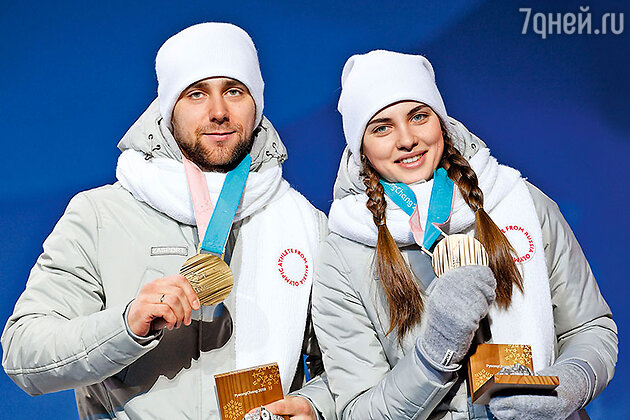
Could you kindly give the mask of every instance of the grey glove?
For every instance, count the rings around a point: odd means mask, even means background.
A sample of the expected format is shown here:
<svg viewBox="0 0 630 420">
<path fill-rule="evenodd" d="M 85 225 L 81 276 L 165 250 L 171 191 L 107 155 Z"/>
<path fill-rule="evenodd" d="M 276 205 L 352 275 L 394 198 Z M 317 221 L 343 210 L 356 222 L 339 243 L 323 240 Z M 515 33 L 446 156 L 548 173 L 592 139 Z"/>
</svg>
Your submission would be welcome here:
<svg viewBox="0 0 630 420">
<path fill-rule="evenodd" d="M 479 326 L 480 320 L 486 316 L 490 306 L 495 300 L 496 281 L 492 272 L 487 266 L 471 265 L 456 268 L 447 272 L 437 279 L 434 288 L 426 300 L 425 311 L 423 315 L 426 328 L 421 333 L 416 342 L 416 348 L 420 356 L 435 368 L 442 371 L 453 371 L 460 367 L 456 364 L 461 361 L 468 351 L 475 333 Z"/>
<path fill-rule="evenodd" d="M 567 360 L 542 370 L 536 374 L 547 376 L 559 376 L 559 385 L 556 389 L 556 395 L 527 395 L 523 394 L 508 396 L 498 396 L 491 398 L 489 405 L 490 410 L 497 419 L 502 420 L 518 419 L 523 420 L 565 420 L 574 412 L 582 408 L 591 392 L 592 384 L 591 378 L 588 372 L 589 366 L 579 361 Z"/>
</svg>

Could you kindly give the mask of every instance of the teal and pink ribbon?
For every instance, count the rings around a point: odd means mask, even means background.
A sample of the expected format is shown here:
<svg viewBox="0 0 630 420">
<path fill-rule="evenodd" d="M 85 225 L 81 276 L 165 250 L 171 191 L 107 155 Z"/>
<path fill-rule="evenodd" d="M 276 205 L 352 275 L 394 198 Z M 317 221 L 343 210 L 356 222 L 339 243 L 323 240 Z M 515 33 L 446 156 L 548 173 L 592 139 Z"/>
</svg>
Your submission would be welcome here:
<svg viewBox="0 0 630 420">
<path fill-rule="evenodd" d="M 441 230 L 437 227 L 443 225 L 449 220 L 452 211 L 454 188 L 454 183 L 448 176 L 447 171 L 443 168 L 437 168 L 434 172 L 431 194 L 428 210 L 426 229 L 422 230 L 416 196 L 412 189 L 407 185 L 403 183 L 391 183 L 381 179 L 380 182 L 384 187 L 384 191 L 392 201 L 410 216 L 409 221 L 412 233 L 417 244 L 422 246 L 425 250 L 429 251 L 433 246 L 441 234 Z"/>
<path fill-rule="evenodd" d="M 227 173 L 215 207 L 212 202 L 209 192 L 205 175 L 195 164 L 183 156 L 184 167 L 193 205 L 194 213 L 199 235 L 203 239 L 200 245 L 200 252 L 213 254 L 222 257 L 230 230 L 248 178 L 252 157 L 248 154 L 236 167 Z"/>
</svg>

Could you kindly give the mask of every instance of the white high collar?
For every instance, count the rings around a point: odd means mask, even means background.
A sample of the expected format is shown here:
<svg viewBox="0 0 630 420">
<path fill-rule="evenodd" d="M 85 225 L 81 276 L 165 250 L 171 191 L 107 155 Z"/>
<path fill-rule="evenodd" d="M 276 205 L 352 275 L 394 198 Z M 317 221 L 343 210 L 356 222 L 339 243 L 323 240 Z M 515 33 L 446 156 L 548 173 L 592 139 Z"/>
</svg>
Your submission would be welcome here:
<svg viewBox="0 0 630 420">
<path fill-rule="evenodd" d="M 133 150 L 126 150 L 119 156 L 116 175 L 124 188 L 131 192 L 136 199 L 146 203 L 157 210 L 182 223 L 190 225 L 196 225 L 192 203 L 183 164 L 172 159 L 164 158 L 153 158 L 146 161 L 144 153 Z M 246 184 L 245 189 L 234 220 L 238 221 L 247 217 L 271 202 L 276 200 L 289 190 L 290 186 L 282 177 L 282 170 L 280 165 L 269 168 L 261 172 L 250 172 Z M 226 174 L 204 172 L 212 200 L 216 203 L 222 187 Z"/>
</svg>

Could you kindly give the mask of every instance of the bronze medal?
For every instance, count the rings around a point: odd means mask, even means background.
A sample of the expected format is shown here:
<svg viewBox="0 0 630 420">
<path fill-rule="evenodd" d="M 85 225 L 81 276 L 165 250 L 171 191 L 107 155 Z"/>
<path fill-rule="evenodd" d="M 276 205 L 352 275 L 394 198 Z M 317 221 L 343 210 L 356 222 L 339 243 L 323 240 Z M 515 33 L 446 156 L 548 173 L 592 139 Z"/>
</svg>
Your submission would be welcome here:
<svg viewBox="0 0 630 420">
<path fill-rule="evenodd" d="M 203 253 L 199 253 L 186 260 L 179 273 L 184 276 L 190 283 L 197 294 L 201 305 L 214 305 L 220 303 L 230 294 L 234 283 L 233 274 L 229 266 L 219 257 L 213 254 Z"/>
<path fill-rule="evenodd" d="M 445 237 L 441 242 L 436 245 L 432 255 L 432 264 L 435 274 L 439 277 L 446 272 L 457 267 L 468 265 L 480 265 L 489 266 L 488 254 L 482 244 L 474 237 L 463 234 L 453 234 Z"/>
</svg>

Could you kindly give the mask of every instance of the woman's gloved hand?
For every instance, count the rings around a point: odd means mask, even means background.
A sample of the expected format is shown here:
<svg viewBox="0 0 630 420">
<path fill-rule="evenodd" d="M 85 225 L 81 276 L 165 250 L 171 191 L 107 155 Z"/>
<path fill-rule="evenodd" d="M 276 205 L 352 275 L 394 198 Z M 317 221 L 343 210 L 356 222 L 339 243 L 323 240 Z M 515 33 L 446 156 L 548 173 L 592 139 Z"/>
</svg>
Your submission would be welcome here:
<svg viewBox="0 0 630 420">
<path fill-rule="evenodd" d="M 585 371 L 588 367 L 579 362 L 567 360 L 544 369 L 537 373 L 538 375 L 551 376 L 559 376 L 559 385 L 556 389 L 556 395 L 529 395 L 523 394 L 508 396 L 497 396 L 490 399 L 489 407 L 494 416 L 500 420 L 564 420 L 584 405 L 591 392 L 590 379 L 589 374 Z"/>
<path fill-rule="evenodd" d="M 434 281 L 437 282 L 426 300 L 425 310 L 424 314 L 426 326 L 417 339 L 416 348 L 420 355 L 436 369 L 444 371 L 452 371 L 458 368 L 456 364 L 460 362 L 468 351 L 475 333 L 479 326 L 480 320 L 486 316 L 490 306 L 495 300 L 496 281 L 492 272 L 488 267 L 476 265 L 469 265 L 450 270 Z"/>
</svg>

